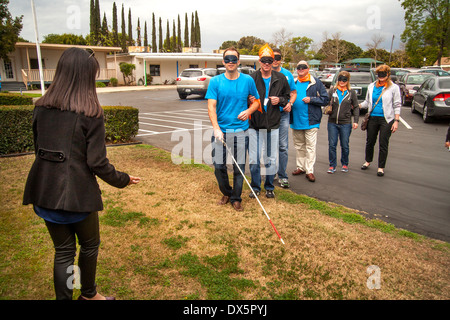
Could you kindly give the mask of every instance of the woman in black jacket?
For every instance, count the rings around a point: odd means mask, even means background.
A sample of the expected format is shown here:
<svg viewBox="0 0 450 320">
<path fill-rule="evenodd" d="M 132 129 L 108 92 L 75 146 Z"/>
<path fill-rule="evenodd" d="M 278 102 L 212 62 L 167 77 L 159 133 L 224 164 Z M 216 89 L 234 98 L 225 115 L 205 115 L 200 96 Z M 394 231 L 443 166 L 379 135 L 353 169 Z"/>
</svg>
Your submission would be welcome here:
<svg viewBox="0 0 450 320">
<path fill-rule="evenodd" d="M 72 299 L 73 289 L 72 281 L 76 251 L 76 236 L 81 246 L 78 267 L 80 271 L 81 289 L 80 300 L 96 300 L 113 299 L 99 294 L 96 290 L 95 278 L 98 252 L 100 242 L 98 212 L 104 209 L 96 176 L 113 186 L 121 188 L 138 183 L 141 179 L 116 170 L 109 162 L 106 152 L 103 110 L 99 103 L 96 91 L 95 79 L 100 67 L 93 53 L 79 48 L 70 48 L 63 53 L 58 63 L 54 79 L 46 94 L 36 102 L 33 117 L 33 132 L 36 158 L 29 173 L 25 188 L 23 204 L 32 204 L 36 214 L 44 219 L 55 247 L 54 270 L 54 280 L 56 299 Z"/>
<path fill-rule="evenodd" d="M 356 93 L 350 86 L 350 74 L 346 71 L 341 71 L 338 75 L 338 80 L 336 86 L 329 91 L 329 100 L 332 107 L 331 114 L 329 114 L 328 125 L 329 157 L 329 168 L 327 172 L 332 174 L 336 171 L 337 161 L 337 156 L 336 149 L 338 140 L 340 140 L 341 150 L 341 156 L 342 172 L 348 172 L 349 156 L 349 140 L 352 129 L 356 129 L 358 126 L 359 114 L 359 105 Z M 353 117 L 353 124 L 352 121 L 352 115 Z"/>
</svg>

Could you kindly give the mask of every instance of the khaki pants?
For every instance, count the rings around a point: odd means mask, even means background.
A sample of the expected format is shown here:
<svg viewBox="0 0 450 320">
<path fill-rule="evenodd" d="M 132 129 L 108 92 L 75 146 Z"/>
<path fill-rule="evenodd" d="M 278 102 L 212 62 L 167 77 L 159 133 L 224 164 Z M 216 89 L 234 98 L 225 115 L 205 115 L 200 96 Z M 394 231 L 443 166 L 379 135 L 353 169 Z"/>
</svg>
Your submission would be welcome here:
<svg viewBox="0 0 450 320">
<path fill-rule="evenodd" d="M 316 158 L 316 148 L 318 128 L 314 128 L 306 130 L 292 130 L 293 134 L 293 138 L 294 144 L 296 151 L 296 163 L 297 167 L 309 174 L 314 172 L 314 166 Z"/>
</svg>

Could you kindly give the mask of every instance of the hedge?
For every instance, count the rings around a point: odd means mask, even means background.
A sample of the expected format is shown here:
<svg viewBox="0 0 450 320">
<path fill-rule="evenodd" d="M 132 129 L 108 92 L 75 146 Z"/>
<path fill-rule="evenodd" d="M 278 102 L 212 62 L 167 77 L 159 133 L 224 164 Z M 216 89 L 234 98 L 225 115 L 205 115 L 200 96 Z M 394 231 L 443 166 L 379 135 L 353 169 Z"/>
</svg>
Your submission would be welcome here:
<svg viewBox="0 0 450 320">
<path fill-rule="evenodd" d="M 32 105 L 33 101 L 32 97 L 20 95 L 21 94 L 1 93 L 0 94 L 0 105 Z"/>
<path fill-rule="evenodd" d="M 28 106 L 0 106 L 0 155 L 28 152 L 34 151 L 34 147 L 32 127 L 32 121 L 34 106 L 29 104 Z M 139 112 L 137 108 L 121 106 L 104 106 L 104 112 L 106 135 L 106 143 L 130 142 L 137 134 L 139 128 L 138 117 Z"/>
</svg>

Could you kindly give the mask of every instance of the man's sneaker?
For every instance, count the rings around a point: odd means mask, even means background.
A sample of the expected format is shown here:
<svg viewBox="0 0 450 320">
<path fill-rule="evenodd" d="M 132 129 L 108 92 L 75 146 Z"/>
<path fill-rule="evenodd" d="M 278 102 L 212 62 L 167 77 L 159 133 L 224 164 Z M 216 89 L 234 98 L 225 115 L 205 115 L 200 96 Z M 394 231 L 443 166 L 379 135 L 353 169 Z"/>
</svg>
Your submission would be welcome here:
<svg viewBox="0 0 450 320">
<path fill-rule="evenodd" d="M 274 198 L 275 196 L 273 190 L 266 190 L 266 197 L 269 198 Z"/>
<path fill-rule="evenodd" d="M 289 180 L 285 178 L 283 179 L 279 179 L 279 183 L 282 188 L 289 188 L 290 186 L 288 181 Z"/>
<path fill-rule="evenodd" d="M 335 167 L 329 167 L 329 170 L 328 168 L 327 173 L 332 174 L 336 172 L 336 171 Z"/>
<path fill-rule="evenodd" d="M 348 166 L 344 165 L 343 164 L 341 171 L 342 172 L 348 172 L 349 171 Z"/>
<path fill-rule="evenodd" d="M 258 197 L 260 195 L 260 191 L 258 191 L 254 190 L 254 192 L 255 193 L 251 192 L 249 195 L 250 198 L 255 198 L 255 197 L 254 193 L 257 195 Z"/>
</svg>

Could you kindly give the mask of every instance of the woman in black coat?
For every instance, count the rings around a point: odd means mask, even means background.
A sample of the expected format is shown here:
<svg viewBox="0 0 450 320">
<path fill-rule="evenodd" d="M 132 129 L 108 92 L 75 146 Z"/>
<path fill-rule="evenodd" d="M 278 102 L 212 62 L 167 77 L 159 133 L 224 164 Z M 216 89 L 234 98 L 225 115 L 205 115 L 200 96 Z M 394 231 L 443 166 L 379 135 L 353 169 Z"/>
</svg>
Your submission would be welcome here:
<svg viewBox="0 0 450 320">
<path fill-rule="evenodd" d="M 79 48 L 70 48 L 63 53 L 58 63 L 54 79 L 46 94 L 36 102 L 33 117 L 33 132 L 36 158 L 29 173 L 24 192 L 23 205 L 32 204 L 36 214 L 44 219 L 55 247 L 54 280 L 56 299 L 72 299 L 73 289 L 72 283 L 76 250 L 76 237 L 81 245 L 78 266 L 80 271 L 81 289 L 81 300 L 97 299 L 95 300 L 112 299 L 99 294 L 96 289 L 95 279 L 98 251 L 100 242 L 98 212 L 104 209 L 96 176 L 113 186 L 121 188 L 138 183 L 141 179 L 116 170 L 109 162 L 106 152 L 103 110 L 99 103 L 96 91 L 95 79 L 100 67 L 93 53 Z"/>
</svg>

